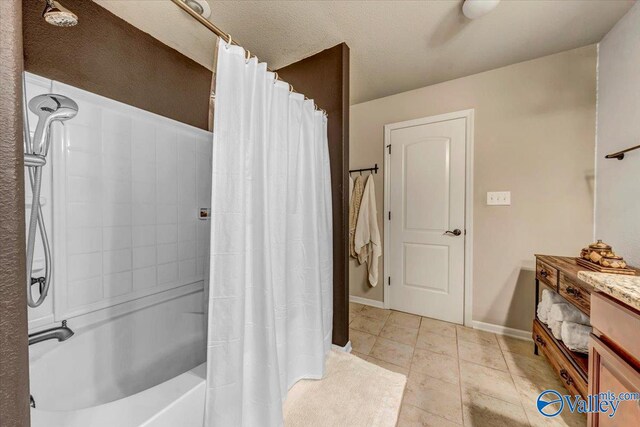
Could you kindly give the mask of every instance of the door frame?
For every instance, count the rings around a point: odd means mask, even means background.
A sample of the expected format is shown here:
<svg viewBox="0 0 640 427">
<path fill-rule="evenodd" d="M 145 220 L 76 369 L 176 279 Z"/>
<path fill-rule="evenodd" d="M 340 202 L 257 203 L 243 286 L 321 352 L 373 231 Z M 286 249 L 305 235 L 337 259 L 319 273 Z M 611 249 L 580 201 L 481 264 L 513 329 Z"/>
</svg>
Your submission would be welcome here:
<svg viewBox="0 0 640 427">
<path fill-rule="evenodd" d="M 389 309 L 389 283 L 390 261 L 389 253 L 390 237 L 390 228 L 388 224 L 388 214 L 390 207 L 390 172 L 390 156 L 388 147 L 392 130 L 441 122 L 462 118 L 466 120 L 465 186 L 465 218 L 464 277 L 464 325 L 472 327 L 473 253 L 473 205 L 474 185 L 473 172 L 474 148 L 474 109 L 468 109 L 459 111 L 384 125 L 383 147 L 384 151 L 384 213 L 383 217 L 384 225 L 384 243 L 383 248 L 385 256 L 383 261 L 384 293 L 383 300 L 384 308 Z"/>
</svg>

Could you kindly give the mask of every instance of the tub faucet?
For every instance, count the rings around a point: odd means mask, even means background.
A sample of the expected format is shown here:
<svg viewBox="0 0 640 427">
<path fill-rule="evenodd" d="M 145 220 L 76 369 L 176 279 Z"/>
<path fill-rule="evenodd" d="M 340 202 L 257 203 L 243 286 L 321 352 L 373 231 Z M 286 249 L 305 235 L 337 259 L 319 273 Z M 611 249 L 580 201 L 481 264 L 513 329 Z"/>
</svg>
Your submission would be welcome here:
<svg viewBox="0 0 640 427">
<path fill-rule="evenodd" d="M 68 339 L 75 334 L 71 329 L 67 327 L 67 320 L 62 321 L 62 326 L 48 329 L 31 334 L 29 334 L 29 345 L 31 345 L 43 341 L 52 339 L 56 339 L 60 342 Z"/>
</svg>

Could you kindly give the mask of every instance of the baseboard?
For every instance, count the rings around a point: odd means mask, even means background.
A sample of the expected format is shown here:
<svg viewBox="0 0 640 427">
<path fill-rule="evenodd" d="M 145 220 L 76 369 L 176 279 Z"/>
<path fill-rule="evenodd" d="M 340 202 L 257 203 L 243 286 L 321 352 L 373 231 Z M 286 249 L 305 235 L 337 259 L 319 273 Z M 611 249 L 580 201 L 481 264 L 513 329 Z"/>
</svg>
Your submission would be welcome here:
<svg viewBox="0 0 640 427">
<path fill-rule="evenodd" d="M 517 329 L 499 325 L 477 321 L 473 321 L 472 324 L 473 328 L 497 334 L 511 337 L 528 341 L 532 341 L 531 332 L 529 331 Z M 379 308 L 384 308 L 383 302 L 379 301 L 356 296 L 350 295 L 348 301 Z M 347 345 L 350 351 L 351 344 L 350 341 Z M 343 347 L 337 347 L 341 349 Z"/>
<path fill-rule="evenodd" d="M 384 305 L 382 301 L 379 301 L 365 298 L 351 295 L 349 297 L 349 301 L 352 302 L 360 304 L 374 307 L 379 308 L 384 308 Z"/>
<path fill-rule="evenodd" d="M 476 329 L 494 333 L 524 340 L 528 341 L 532 341 L 531 331 L 529 331 L 506 327 L 504 326 L 493 324 L 476 321 L 473 321 L 473 328 Z"/>
<path fill-rule="evenodd" d="M 344 347 L 339 346 L 335 344 L 332 344 L 332 348 L 335 350 L 344 352 L 349 353 L 351 353 L 352 349 L 352 345 L 350 339 Z"/>
</svg>

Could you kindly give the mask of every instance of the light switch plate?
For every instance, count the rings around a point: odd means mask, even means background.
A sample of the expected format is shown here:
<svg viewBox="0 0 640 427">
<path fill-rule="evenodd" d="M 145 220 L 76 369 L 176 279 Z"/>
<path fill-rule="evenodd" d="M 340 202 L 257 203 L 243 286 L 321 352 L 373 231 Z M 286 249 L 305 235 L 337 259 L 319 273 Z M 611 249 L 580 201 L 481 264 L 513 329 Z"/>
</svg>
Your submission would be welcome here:
<svg viewBox="0 0 640 427">
<path fill-rule="evenodd" d="M 511 196 L 510 191 L 503 191 L 499 192 L 487 192 L 487 205 L 511 205 Z"/>
</svg>

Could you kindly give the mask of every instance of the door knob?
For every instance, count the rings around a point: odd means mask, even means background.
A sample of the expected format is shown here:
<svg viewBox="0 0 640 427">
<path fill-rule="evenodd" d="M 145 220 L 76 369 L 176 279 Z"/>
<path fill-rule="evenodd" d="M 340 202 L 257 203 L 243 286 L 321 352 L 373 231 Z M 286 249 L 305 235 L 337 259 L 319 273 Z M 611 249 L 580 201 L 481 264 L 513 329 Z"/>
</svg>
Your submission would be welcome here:
<svg viewBox="0 0 640 427">
<path fill-rule="evenodd" d="M 460 229 L 455 229 L 452 231 L 448 230 L 442 235 L 447 235 L 460 236 L 462 233 Z"/>
</svg>

